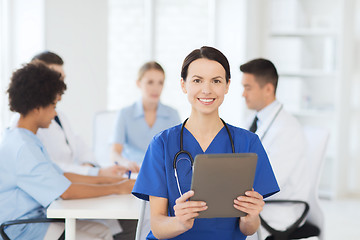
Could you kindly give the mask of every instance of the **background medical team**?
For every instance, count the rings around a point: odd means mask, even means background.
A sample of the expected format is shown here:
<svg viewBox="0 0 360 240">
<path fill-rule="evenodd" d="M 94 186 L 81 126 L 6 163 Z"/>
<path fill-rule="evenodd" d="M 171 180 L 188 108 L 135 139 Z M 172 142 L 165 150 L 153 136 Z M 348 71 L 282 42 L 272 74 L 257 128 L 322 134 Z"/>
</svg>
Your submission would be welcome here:
<svg viewBox="0 0 360 240">
<path fill-rule="evenodd" d="M 145 63 L 140 69 L 136 83 L 141 93 L 141 99 L 131 105 L 120 110 L 114 127 L 113 136 L 109 136 L 112 146 L 111 160 L 115 163 L 110 167 L 101 168 L 88 147 L 72 130 L 65 114 L 57 110 L 54 117 L 50 118 L 49 127 L 38 126 L 32 141 L 39 141 L 49 154 L 42 157 L 60 167 L 61 171 L 94 176 L 108 176 L 116 178 L 128 171 L 137 172 L 142 168 L 134 192 L 138 197 L 151 201 L 151 220 L 153 228 L 149 235 L 150 239 L 155 237 L 168 238 L 184 234 L 193 238 L 199 237 L 232 234 L 243 237 L 255 232 L 259 225 L 258 217 L 263 205 L 262 197 L 269 196 L 278 191 L 277 182 L 281 191 L 269 198 L 276 199 L 304 199 L 307 195 L 299 190 L 299 179 L 305 167 L 302 160 L 305 149 L 305 139 L 300 125 L 295 118 L 290 115 L 276 99 L 278 76 L 275 66 L 267 59 L 255 59 L 240 66 L 240 71 L 244 73 L 241 82 L 244 88 L 243 96 L 249 109 L 255 110 L 255 114 L 244 128 L 257 134 L 260 141 L 246 150 L 239 142 L 248 141 L 256 136 L 237 128 L 229 125 L 238 152 L 257 152 L 260 157 L 260 165 L 267 173 L 256 177 L 254 191 L 249 192 L 246 200 L 239 198 L 235 203 L 235 207 L 249 213 L 248 217 L 240 220 L 238 230 L 228 232 L 218 231 L 209 234 L 201 231 L 202 227 L 216 226 L 226 220 L 198 221 L 200 225 L 194 224 L 194 217 L 198 211 L 206 210 L 206 204 L 187 201 L 193 194 L 189 189 L 188 183 L 181 186 L 185 194 L 181 197 L 172 191 L 174 187 L 171 179 L 165 179 L 173 170 L 167 166 L 168 155 L 159 153 L 168 149 L 172 153 L 177 151 L 177 142 L 172 140 L 178 138 L 180 118 L 176 110 L 161 103 L 160 99 L 165 81 L 165 73 L 160 64 L 154 61 Z M 228 152 L 228 146 L 221 146 L 227 143 L 223 134 L 223 123 L 219 121 L 218 109 L 230 85 L 230 69 L 226 58 L 219 50 L 209 47 L 204 47 L 191 52 L 184 61 L 181 73 L 181 89 L 188 97 L 192 109 L 189 121 L 185 124 L 184 144 L 194 156 L 200 153 Z M 297 209 L 289 207 L 285 212 L 265 205 L 262 216 L 279 229 L 285 229 L 297 215 Z M 64 82 L 63 60 L 57 54 L 46 51 L 32 58 L 33 66 L 44 65 L 60 75 L 59 79 Z M 115 239 L 134 239 L 136 222 L 129 225 L 124 221 L 124 229 L 129 235 L 114 235 Z M 12 119 L 12 129 L 21 129 L 21 112 Z M 151 139 L 158 133 L 168 128 L 172 129 L 156 137 L 150 145 Z M 244 201 L 253 204 L 254 208 L 250 210 L 244 207 Z M 268 183 L 268 189 L 260 187 L 262 181 Z M 263 240 L 269 235 L 263 228 Z M 152 189 L 153 186 L 160 186 L 159 183 L 166 184 L 157 189 Z M 165 155 L 165 166 L 161 161 Z M 10 207 L 0 203 L 2 208 Z M 189 209 L 193 215 L 187 216 Z M 14 220 L 9 218 L 0 221 Z M 148 154 L 144 154 L 149 146 Z M 57 100 L 61 100 L 60 93 Z M 0 188 L 0 195 L 4 192 Z M 187 204 L 194 204 L 191 208 Z M 58 194 L 53 199 L 62 195 Z M 1 146 L 8 144 L 3 142 Z"/>
<path fill-rule="evenodd" d="M 121 194 L 130 193 L 135 181 L 117 176 L 109 177 L 81 175 L 61 170 L 51 159 L 46 149 L 36 134 L 39 128 L 48 128 L 57 113 L 56 106 L 66 88 L 60 73 L 49 68 L 39 61 L 28 64 L 13 73 L 8 91 L 10 109 L 20 114 L 16 127 L 7 129 L 0 144 L 0 200 L 1 213 L 0 218 L 1 223 L 12 220 L 21 219 L 27 219 L 46 218 L 46 209 L 52 201 L 60 197 L 64 199 L 74 199 L 94 197 L 115 194 Z M 27 224 L 16 225 L 7 227 L 6 232 L 11 239 L 58 239 L 64 231 L 64 223 L 53 222 L 51 223 Z M 78 239 L 112 239 L 112 234 L 107 226 L 95 222 L 79 221 L 77 232 Z"/>
<path fill-rule="evenodd" d="M 85 143 L 82 138 L 73 131 L 70 123 L 65 113 L 60 110 L 57 110 L 57 114 L 48 128 L 41 128 L 37 131 L 37 135 L 46 148 L 53 162 L 54 162 L 64 171 L 72 172 L 85 175 L 98 176 L 116 176 L 124 173 L 127 169 L 124 167 L 115 165 L 106 168 L 102 168 L 98 165 L 94 155 L 90 148 Z M 64 63 L 63 59 L 55 53 L 47 51 L 45 51 L 33 57 L 32 61 L 39 61 L 45 64 L 51 69 L 60 73 L 62 81 L 65 81 L 65 72 L 63 67 Z M 12 127 L 15 127 L 19 118 L 19 114 L 15 114 L 11 122 Z"/>
</svg>

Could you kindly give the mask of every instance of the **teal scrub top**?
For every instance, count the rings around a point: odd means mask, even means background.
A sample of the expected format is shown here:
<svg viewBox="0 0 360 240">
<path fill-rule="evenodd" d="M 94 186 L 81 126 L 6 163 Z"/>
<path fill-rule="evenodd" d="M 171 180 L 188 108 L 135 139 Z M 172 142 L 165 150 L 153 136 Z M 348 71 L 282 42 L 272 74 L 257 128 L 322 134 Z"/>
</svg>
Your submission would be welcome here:
<svg viewBox="0 0 360 240">
<path fill-rule="evenodd" d="M 119 111 L 115 125 L 114 135 L 112 136 L 111 143 L 123 144 L 124 148 L 122 155 L 127 159 L 141 164 L 143 160 L 147 148 L 152 139 L 157 133 L 180 123 L 180 119 L 177 111 L 174 109 L 159 102 L 157 111 L 156 120 L 153 126 L 150 128 L 146 122 L 142 103 L 141 99 L 130 106 Z"/>
<path fill-rule="evenodd" d="M 6 221 L 21 219 L 46 218 L 46 209 L 50 203 L 59 197 L 72 184 L 63 174 L 62 170 L 53 163 L 40 140 L 31 131 L 21 128 L 16 128 L 11 130 L 6 131 L 0 145 L 0 207 L 1 211 L 0 218 L 0 224 Z M 48 223 L 42 223 L 38 224 L 26 224 L 10 226 L 4 230 L 9 235 L 10 239 L 43 239 L 48 227 Z"/>
<path fill-rule="evenodd" d="M 168 215 L 174 217 L 174 207 L 176 199 L 180 197 L 174 173 L 173 164 L 174 156 L 180 149 L 180 136 L 181 124 L 162 132 L 155 136 L 149 146 L 132 193 L 139 198 L 149 201 L 149 196 L 155 196 L 165 198 L 169 200 Z M 233 139 L 236 153 L 256 153 L 258 158 L 254 182 L 254 190 L 260 193 L 265 198 L 279 191 L 278 185 L 266 153 L 257 135 L 243 129 L 228 125 L 231 134 Z M 172 239 L 214 239 L 235 240 L 244 239 L 247 237 L 239 230 L 239 218 L 214 218 L 210 219 L 195 219 L 193 228 Z M 228 134 L 224 126 L 215 137 L 204 153 L 199 144 L 192 134 L 184 127 L 183 140 L 184 150 L 188 150 L 194 159 L 197 154 L 232 153 L 232 150 Z M 192 174 L 191 164 L 186 155 L 179 155 L 177 162 L 177 168 L 181 191 L 184 193 L 190 190 Z M 150 231 L 147 239 L 156 239 Z"/>
</svg>

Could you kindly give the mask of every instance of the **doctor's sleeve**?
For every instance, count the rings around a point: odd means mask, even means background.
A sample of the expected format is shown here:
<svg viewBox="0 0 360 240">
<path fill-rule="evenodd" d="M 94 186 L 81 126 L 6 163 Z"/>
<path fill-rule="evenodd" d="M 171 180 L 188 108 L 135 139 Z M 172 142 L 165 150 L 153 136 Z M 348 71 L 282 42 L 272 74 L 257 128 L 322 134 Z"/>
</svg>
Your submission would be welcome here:
<svg viewBox="0 0 360 240">
<path fill-rule="evenodd" d="M 254 183 L 254 190 L 258 192 L 265 198 L 266 198 L 280 191 L 276 178 L 269 160 L 267 155 L 261 143 L 260 139 L 256 136 L 253 141 L 250 147 L 250 152 L 255 152 L 258 156 L 257 166 L 256 169 Z"/>
<path fill-rule="evenodd" d="M 145 200 L 149 200 L 149 196 L 155 196 L 159 197 L 168 198 L 167 185 L 166 173 L 165 166 L 165 160 L 164 143 L 159 138 L 155 136 L 152 141 L 149 145 L 143 162 L 132 192 L 132 194 L 141 199 Z"/>
</svg>

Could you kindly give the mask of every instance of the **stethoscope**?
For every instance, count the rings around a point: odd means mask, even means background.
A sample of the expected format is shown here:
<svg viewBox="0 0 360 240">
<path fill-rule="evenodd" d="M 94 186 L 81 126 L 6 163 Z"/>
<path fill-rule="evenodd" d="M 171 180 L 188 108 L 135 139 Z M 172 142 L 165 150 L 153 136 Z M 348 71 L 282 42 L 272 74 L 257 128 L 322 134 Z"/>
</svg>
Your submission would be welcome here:
<svg viewBox="0 0 360 240">
<path fill-rule="evenodd" d="M 181 197 L 182 195 L 182 193 L 180 188 L 179 179 L 177 174 L 177 170 L 176 165 L 178 156 L 181 154 L 185 154 L 190 158 L 186 160 L 189 160 L 191 165 L 192 171 L 195 169 L 193 169 L 194 161 L 192 155 L 187 151 L 183 149 L 183 133 L 185 125 L 188 120 L 188 117 L 183 123 L 181 128 L 180 135 L 180 151 L 178 151 L 175 155 L 173 162 L 174 174 L 176 179 L 177 185 L 180 195 Z M 224 120 L 220 118 L 220 119 L 225 127 L 229 137 L 231 144 L 232 149 L 232 153 L 235 153 L 235 150 L 233 140 L 231 134 L 227 125 Z"/>
</svg>

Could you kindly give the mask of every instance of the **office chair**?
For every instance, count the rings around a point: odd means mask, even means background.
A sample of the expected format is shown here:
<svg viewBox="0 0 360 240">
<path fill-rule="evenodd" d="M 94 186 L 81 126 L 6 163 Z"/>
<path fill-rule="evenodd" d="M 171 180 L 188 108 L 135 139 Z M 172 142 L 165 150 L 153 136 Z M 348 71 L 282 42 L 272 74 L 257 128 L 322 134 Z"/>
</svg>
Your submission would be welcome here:
<svg viewBox="0 0 360 240">
<path fill-rule="evenodd" d="M 305 187 L 310 194 L 307 198 L 307 202 L 302 201 L 280 200 L 270 200 L 266 201 L 266 204 L 280 204 L 287 203 L 300 204 L 304 205 L 304 210 L 298 220 L 296 221 L 284 231 L 277 230 L 273 228 L 260 216 L 261 220 L 261 224 L 266 230 L 270 232 L 271 236 L 268 237 L 267 240 L 277 240 L 300 239 L 316 236 L 321 240 L 325 239 L 323 231 L 324 227 L 324 215 L 320 206 L 318 195 L 318 188 L 320 180 L 321 172 L 324 162 L 325 156 L 325 152 L 329 137 L 329 131 L 325 128 L 310 126 L 305 126 L 304 131 L 307 142 L 307 147 L 306 160 L 311 167 L 307 170 L 307 179 Z M 301 226 L 300 225 L 304 220 L 307 215 L 305 223 Z"/>
<path fill-rule="evenodd" d="M 114 129 L 117 112 L 115 111 L 102 111 L 95 114 L 93 121 L 93 149 L 96 159 L 101 166 L 104 167 L 111 165 L 110 160 L 110 145 L 109 141 L 113 133 Z"/>
<path fill-rule="evenodd" d="M 10 240 L 9 236 L 5 233 L 5 228 L 12 225 L 24 224 L 35 223 L 57 222 L 65 222 L 65 220 L 63 219 L 55 219 L 43 218 L 40 218 L 36 219 L 29 219 L 17 220 L 9 221 L 5 222 L 0 225 L 0 233 L 1 237 L 5 240 Z M 65 238 L 65 231 L 64 231 L 58 240 L 64 240 Z"/>
</svg>

